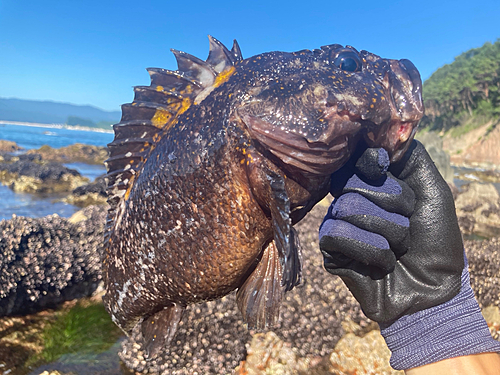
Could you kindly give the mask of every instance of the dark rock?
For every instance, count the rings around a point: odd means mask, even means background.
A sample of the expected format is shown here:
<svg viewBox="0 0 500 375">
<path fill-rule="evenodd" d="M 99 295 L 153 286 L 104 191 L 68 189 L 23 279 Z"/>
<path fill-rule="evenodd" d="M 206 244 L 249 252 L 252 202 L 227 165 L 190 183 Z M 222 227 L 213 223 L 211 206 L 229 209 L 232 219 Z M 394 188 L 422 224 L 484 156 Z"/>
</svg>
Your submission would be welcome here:
<svg viewBox="0 0 500 375">
<path fill-rule="evenodd" d="M 79 172 L 73 169 L 68 168 L 58 163 L 38 164 L 38 163 L 31 161 L 18 160 L 12 163 L 8 163 L 0 164 L 0 170 L 12 173 L 16 173 L 19 175 L 32 177 L 41 179 L 42 181 L 49 180 L 59 180 L 65 175 L 80 176 Z"/>
<path fill-rule="evenodd" d="M 106 147 L 95 146 L 77 143 L 68 146 L 55 149 L 47 145 L 42 146 L 39 150 L 29 150 L 27 154 L 40 154 L 43 160 L 62 163 L 68 163 L 79 162 L 89 164 L 102 164 L 106 158 L 107 160 L 108 152 Z"/>
<path fill-rule="evenodd" d="M 103 176 L 97 177 L 94 182 L 81 186 L 73 190 L 72 194 L 75 196 L 80 197 L 90 193 L 96 193 L 104 197 L 106 197 L 107 196 L 106 191 L 106 182 Z"/>
<path fill-rule="evenodd" d="M 100 255 L 102 251 L 103 232 L 106 210 L 102 207 L 89 207 L 71 219 L 65 219 L 54 215 L 36 219 L 21 217 L 14 217 L 10 220 L 0 221 L 0 316 L 26 314 L 49 307 L 53 307 L 64 301 L 91 295 L 96 289 L 101 277 Z"/>
<path fill-rule="evenodd" d="M 38 163 L 39 156 L 21 155 L 18 157 L 10 157 L 9 162 L 0 163 L 0 179 L 1 183 L 8 186 L 13 190 L 17 192 L 40 193 L 49 193 L 70 191 L 88 182 L 87 178 L 81 176 L 78 171 L 66 167 L 59 163 Z M 32 158 L 32 160 L 25 160 Z"/>
<path fill-rule="evenodd" d="M 18 161 L 23 161 L 36 162 L 41 163 L 42 159 L 41 160 L 41 155 L 37 154 L 20 154 L 16 155 L 11 153 L 6 153 L 1 156 L 1 161 L 7 163 L 12 163 Z"/>
<path fill-rule="evenodd" d="M 455 203 L 458 220 L 461 230 L 464 235 L 475 235 L 487 238 L 500 236 L 500 195 L 494 186 L 490 184 L 470 183 L 462 188 L 462 192 L 456 198 Z"/>
<path fill-rule="evenodd" d="M 106 183 L 104 177 L 98 177 L 94 182 L 84 185 L 80 186 L 73 190 L 72 194 L 63 199 L 64 202 L 80 207 L 86 207 L 90 205 L 97 205 L 106 204 L 107 200 Z"/>
</svg>

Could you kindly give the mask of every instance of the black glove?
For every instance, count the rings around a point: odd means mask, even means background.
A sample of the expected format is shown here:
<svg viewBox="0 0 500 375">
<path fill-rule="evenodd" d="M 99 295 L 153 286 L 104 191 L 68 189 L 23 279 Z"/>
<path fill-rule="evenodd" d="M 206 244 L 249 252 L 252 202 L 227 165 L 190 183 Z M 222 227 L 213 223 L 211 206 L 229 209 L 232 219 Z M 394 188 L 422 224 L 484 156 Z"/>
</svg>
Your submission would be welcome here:
<svg viewBox="0 0 500 375">
<path fill-rule="evenodd" d="M 400 317 L 437 305 L 449 300 L 459 292 L 461 284 L 460 278 L 464 265 L 462 238 L 458 225 L 451 191 L 422 145 L 414 140 L 412 145 L 400 161 L 389 166 L 389 158 L 384 149 L 367 149 L 359 158 L 355 157 L 340 170 L 332 176 L 332 194 L 336 197 L 320 229 L 320 247 L 324 257 L 325 268 L 328 272 L 340 276 L 359 302 L 366 316 L 379 323 L 390 324 Z"/>
</svg>

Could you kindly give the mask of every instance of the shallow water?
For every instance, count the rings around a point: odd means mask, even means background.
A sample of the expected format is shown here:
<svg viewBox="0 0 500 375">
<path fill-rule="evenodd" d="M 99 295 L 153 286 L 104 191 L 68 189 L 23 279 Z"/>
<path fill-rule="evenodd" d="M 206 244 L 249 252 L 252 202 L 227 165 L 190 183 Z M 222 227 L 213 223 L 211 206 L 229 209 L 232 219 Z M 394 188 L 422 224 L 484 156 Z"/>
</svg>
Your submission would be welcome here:
<svg viewBox="0 0 500 375">
<path fill-rule="evenodd" d="M 457 167 L 453 167 L 454 177 L 455 177 L 453 181 L 457 188 L 461 189 L 461 187 L 472 182 L 477 182 L 483 184 L 492 183 L 500 194 L 500 182 L 494 182 L 496 183 L 482 181 L 474 172 L 483 172 L 485 169 L 477 168 Z M 460 176 L 467 176 L 468 180 L 457 178 Z"/>
<path fill-rule="evenodd" d="M 26 150 L 31 149 L 37 149 L 44 145 L 48 145 L 54 148 L 58 148 L 77 143 L 81 143 L 99 146 L 103 146 L 112 141 L 114 135 L 109 133 L 53 128 L 48 128 L 5 124 L 0 126 L 0 139 L 13 141 Z M 5 186 L 0 185 L 0 219 L 10 219 L 12 215 L 34 217 L 41 217 L 55 213 L 62 217 L 69 217 L 81 208 L 59 201 L 65 195 L 48 195 L 42 196 L 23 193 L 15 193 Z M 104 165 L 90 165 L 82 163 L 67 163 L 65 167 L 75 169 L 92 181 L 97 177 L 103 175 L 106 171 Z"/>
<path fill-rule="evenodd" d="M 13 141 L 25 149 L 35 149 L 39 148 L 43 145 L 48 145 L 54 148 L 58 148 L 78 143 L 99 146 L 104 146 L 113 140 L 113 134 L 109 133 L 88 131 L 67 129 L 63 128 L 29 126 L 5 124 L 0 124 L 0 139 L 4 140 Z"/>
<path fill-rule="evenodd" d="M 41 217 L 53 214 L 55 213 L 62 217 L 69 217 L 81 208 L 61 202 L 57 202 L 64 197 L 60 195 L 40 196 L 24 193 L 15 193 L 6 186 L 0 185 L 0 220 L 7 219 L 11 219 L 13 214 L 18 216 L 37 217 Z"/>
</svg>

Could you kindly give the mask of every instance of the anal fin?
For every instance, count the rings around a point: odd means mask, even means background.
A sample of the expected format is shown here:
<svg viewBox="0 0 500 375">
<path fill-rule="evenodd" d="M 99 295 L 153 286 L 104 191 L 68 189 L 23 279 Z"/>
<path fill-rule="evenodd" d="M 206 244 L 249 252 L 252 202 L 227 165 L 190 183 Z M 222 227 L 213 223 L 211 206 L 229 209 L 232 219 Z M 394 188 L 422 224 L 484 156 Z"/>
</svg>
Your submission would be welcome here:
<svg viewBox="0 0 500 375">
<path fill-rule="evenodd" d="M 244 320 L 248 325 L 248 329 L 263 329 L 274 326 L 278 323 L 280 308 L 284 293 L 284 288 L 281 284 L 282 276 L 282 267 L 278 251 L 274 241 L 270 241 L 264 249 L 260 260 L 256 267 L 244 283 L 238 290 L 237 295 L 237 303 Z"/>
<path fill-rule="evenodd" d="M 173 304 L 143 320 L 141 324 L 141 329 L 143 340 L 143 347 L 148 358 L 154 357 L 161 349 L 167 347 L 175 335 L 180 321 L 185 310 L 185 307 L 177 304 Z"/>
</svg>

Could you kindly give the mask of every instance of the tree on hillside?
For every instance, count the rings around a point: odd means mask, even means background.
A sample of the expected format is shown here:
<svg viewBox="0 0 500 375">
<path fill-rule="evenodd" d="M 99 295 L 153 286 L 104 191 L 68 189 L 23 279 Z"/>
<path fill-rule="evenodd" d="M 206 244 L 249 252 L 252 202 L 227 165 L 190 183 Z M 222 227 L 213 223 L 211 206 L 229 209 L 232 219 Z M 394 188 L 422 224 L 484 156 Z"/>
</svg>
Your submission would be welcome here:
<svg viewBox="0 0 500 375">
<path fill-rule="evenodd" d="M 422 121 L 421 126 L 428 127 L 432 130 L 446 130 L 462 124 L 475 116 L 488 120 L 500 116 L 500 38 L 494 43 L 487 42 L 482 47 L 469 50 L 456 57 L 453 63 L 440 67 L 423 85 L 423 96 L 426 109 L 426 115 Z"/>
<path fill-rule="evenodd" d="M 95 127 L 96 125 L 92 120 L 79 117 L 75 116 L 68 116 L 68 118 L 66 122 L 67 125 L 76 125 L 90 127 Z"/>
</svg>

